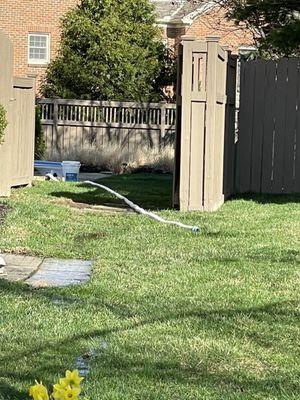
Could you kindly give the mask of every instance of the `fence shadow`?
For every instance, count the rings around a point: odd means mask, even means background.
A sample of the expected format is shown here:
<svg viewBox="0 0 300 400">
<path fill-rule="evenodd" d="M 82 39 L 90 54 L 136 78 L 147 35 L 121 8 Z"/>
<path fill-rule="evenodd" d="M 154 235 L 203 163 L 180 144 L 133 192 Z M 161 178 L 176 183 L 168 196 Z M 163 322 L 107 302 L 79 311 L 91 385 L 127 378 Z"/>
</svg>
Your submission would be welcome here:
<svg viewBox="0 0 300 400">
<path fill-rule="evenodd" d="M 296 203 L 300 203 L 300 194 L 263 194 L 247 193 L 245 194 L 238 194 L 234 195 L 231 199 L 235 200 L 236 199 L 240 199 L 250 201 L 252 201 L 259 204 L 281 204 Z"/>
<path fill-rule="evenodd" d="M 278 301 L 257 306 L 208 309 L 197 306 L 178 305 L 177 309 L 167 307 L 147 316 L 142 314 L 135 322 L 127 320 L 123 309 L 110 309 L 120 320 L 120 324 L 95 324 L 88 329 L 85 327 L 59 338 L 45 339 L 41 336 L 35 341 L 29 343 L 27 348 L 16 349 L 13 359 L 9 348 L 1 355 L 0 374 L 6 381 L 0 388 L 0 398 L 8 400 L 25 397 L 25 393 L 16 389 L 21 383 L 33 381 L 36 377 L 42 377 L 46 384 L 60 371 L 63 362 L 75 360 L 92 339 L 95 344 L 102 341 L 116 341 L 116 335 L 133 334 L 142 330 L 149 335 L 149 328 L 157 326 L 183 326 L 192 320 L 199 332 L 206 329 L 211 331 L 212 335 L 221 335 L 226 341 L 234 335 L 235 344 L 239 340 L 241 345 L 246 340 L 254 344 L 263 351 L 274 351 L 279 344 L 274 339 L 274 319 L 280 319 L 282 326 L 281 335 L 286 326 L 291 326 L 291 317 L 295 322 L 299 314 L 296 301 Z M 101 357 L 97 356 L 91 360 L 103 380 L 114 378 L 117 374 L 130 384 L 141 379 L 169 383 L 173 385 L 199 385 L 218 392 L 225 389 L 261 398 L 267 398 L 283 392 L 297 393 L 298 386 L 289 374 L 283 370 L 262 376 L 247 372 L 247 367 L 242 368 L 239 373 L 234 369 L 214 368 L 216 356 L 213 349 L 206 348 L 201 359 L 193 358 L 188 368 L 183 364 L 179 354 L 170 359 L 163 353 L 158 357 L 141 353 L 139 344 L 133 341 L 130 352 L 126 352 L 123 346 L 117 346 L 111 351 L 109 346 L 105 351 L 99 348 L 95 349 Z M 5 293 L 20 295 L 47 303 L 57 296 L 52 290 L 32 291 L 19 284 L 8 284 L 0 280 L 0 290 Z M 223 362 L 234 363 L 234 352 L 227 352 Z M 101 294 L 98 294 L 99 311 L 107 306 L 101 303 Z M 242 318 L 246 318 L 252 327 L 239 323 Z M 26 368 L 15 369 L 14 364 L 23 365 L 25 361 Z M 30 362 L 36 357 L 43 362 Z M 91 307 L 86 303 L 82 303 L 81 307 Z M 245 346 L 245 357 L 248 350 Z M 284 341 L 282 336 L 277 339 Z"/>
<path fill-rule="evenodd" d="M 121 193 L 135 203 L 144 208 L 154 210 L 159 210 L 170 209 L 172 205 L 172 174 L 140 174 L 120 175 L 100 181 L 98 182 L 105 185 Z M 121 208 L 119 207 L 126 207 L 125 203 L 108 193 L 103 189 L 93 188 L 89 185 L 84 183 L 79 183 L 75 186 L 81 191 L 55 191 L 50 193 L 51 196 L 55 197 L 68 199 L 75 203 L 80 204 L 105 206 Z"/>
</svg>

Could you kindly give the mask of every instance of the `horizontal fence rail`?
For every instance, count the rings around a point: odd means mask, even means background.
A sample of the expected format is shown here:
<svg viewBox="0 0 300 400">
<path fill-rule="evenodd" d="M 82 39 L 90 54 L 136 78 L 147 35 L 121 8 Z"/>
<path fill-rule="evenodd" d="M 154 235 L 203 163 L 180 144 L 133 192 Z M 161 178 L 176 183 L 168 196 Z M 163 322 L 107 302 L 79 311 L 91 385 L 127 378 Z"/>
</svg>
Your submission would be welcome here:
<svg viewBox="0 0 300 400">
<path fill-rule="evenodd" d="M 164 124 L 166 128 L 175 126 L 176 107 L 174 104 L 156 103 L 115 102 L 75 100 L 60 100 L 43 99 L 38 101 L 42 108 L 42 119 L 47 121 L 56 119 L 61 122 L 91 122 L 111 124 L 111 123 L 139 125 L 144 124 L 157 126 Z"/>
<path fill-rule="evenodd" d="M 40 99 L 36 102 L 41 106 L 42 125 L 44 129 L 48 149 L 62 153 L 67 151 L 80 152 L 81 149 L 95 146 L 99 147 L 118 144 L 121 148 L 136 149 L 143 147 L 159 147 L 173 144 L 174 140 L 176 116 L 176 105 L 164 103 L 123 102 L 109 101 L 70 100 L 62 99 Z"/>
</svg>

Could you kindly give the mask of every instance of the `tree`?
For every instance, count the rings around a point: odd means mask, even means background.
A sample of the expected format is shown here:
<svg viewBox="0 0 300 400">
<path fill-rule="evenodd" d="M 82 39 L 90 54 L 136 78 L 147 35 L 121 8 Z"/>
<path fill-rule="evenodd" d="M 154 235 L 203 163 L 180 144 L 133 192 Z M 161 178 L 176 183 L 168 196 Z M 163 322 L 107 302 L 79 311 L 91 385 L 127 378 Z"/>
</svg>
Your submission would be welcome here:
<svg viewBox="0 0 300 400">
<path fill-rule="evenodd" d="M 214 0 L 217 6 L 225 8 L 227 16 L 230 20 L 234 20 L 236 24 L 243 23 L 252 31 L 260 54 L 269 57 L 300 55 L 300 0 Z M 197 5 L 201 4 L 204 0 L 187 0 Z"/>
<path fill-rule="evenodd" d="M 36 105 L 35 110 L 35 139 L 34 156 L 36 160 L 42 160 L 44 157 L 46 149 L 46 145 L 44 137 L 44 134 L 41 121 L 41 107 L 40 105 Z"/>
<path fill-rule="evenodd" d="M 248 28 L 254 30 L 259 51 L 263 54 L 274 56 L 284 56 L 299 55 L 300 51 L 300 0 L 228 0 L 227 5 L 229 8 L 228 17 L 235 20 L 237 23 L 244 22 Z"/>
<path fill-rule="evenodd" d="M 42 89 L 43 96 L 52 97 L 111 100 L 160 100 L 164 81 L 161 76 L 165 70 L 169 71 L 169 76 L 165 76 L 167 80 L 171 79 L 172 59 L 167 53 L 161 38 L 161 31 L 155 24 L 155 16 L 153 7 L 148 0 L 83 0 L 76 8 L 67 13 L 62 22 L 62 34 L 60 51 L 56 59 L 49 65 Z"/>
</svg>

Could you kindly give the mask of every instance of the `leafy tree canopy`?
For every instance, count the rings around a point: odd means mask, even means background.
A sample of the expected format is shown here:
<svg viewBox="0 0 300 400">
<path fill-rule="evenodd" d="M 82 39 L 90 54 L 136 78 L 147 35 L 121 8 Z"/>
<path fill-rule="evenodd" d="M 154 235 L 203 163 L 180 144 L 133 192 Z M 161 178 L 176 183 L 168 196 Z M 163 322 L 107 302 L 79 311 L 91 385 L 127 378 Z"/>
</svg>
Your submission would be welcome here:
<svg viewBox="0 0 300 400">
<path fill-rule="evenodd" d="M 269 56 L 288 56 L 300 54 L 300 0 L 226 0 L 225 5 L 229 7 L 228 15 L 230 19 L 234 19 L 237 23 L 242 22 L 246 23 L 247 27 L 253 30 L 257 39 L 258 48 L 262 54 Z"/>
<path fill-rule="evenodd" d="M 155 24 L 155 16 L 153 7 L 148 0 L 82 0 L 81 4 L 66 14 L 62 22 L 62 35 L 61 46 L 58 57 L 49 65 L 46 76 L 46 80 L 42 88 L 43 95 L 47 97 L 77 98 L 107 100 L 160 100 L 162 86 L 168 83 L 168 79 L 172 79 L 173 68 L 172 59 L 167 53 L 161 39 L 161 31 Z"/>
</svg>

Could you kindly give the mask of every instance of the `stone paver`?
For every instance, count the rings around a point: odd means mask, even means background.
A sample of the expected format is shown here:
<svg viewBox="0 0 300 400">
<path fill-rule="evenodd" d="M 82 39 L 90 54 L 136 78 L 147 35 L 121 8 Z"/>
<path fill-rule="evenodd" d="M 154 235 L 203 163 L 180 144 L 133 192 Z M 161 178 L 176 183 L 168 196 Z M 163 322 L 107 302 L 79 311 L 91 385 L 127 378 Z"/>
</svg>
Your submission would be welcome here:
<svg viewBox="0 0 300 400">
<path fill-rule="evenodd" d="M 2 272 L 0 276 L 7 280 L 14 281 L 23 281 L 33 274 L 38 269 L 42 262 L 42 258 L 22 255 L 6 254 L 0 254 L 4 259 L 7 265 L 1 268 Z"/>
<path fill-rule="evenodd" d="M 32 286 L 37 287 L 61 287 L 65 286 L 81 284 L 89 280 L 91 275 L 92 263 L 91 261 L 73 260 L 45 259 L 36 273 L 29 278 L 26 282 Z"/>
<path fill-rule="evenodd" d="M 48 258 L 43 260 L 42 258 L 23 255 L 5 254 L 0 254 L 4 259 L 6 263 L 6 266 L 0 268 L 0 277 L 10 281 L 23 281 L 34 287 L 62 287 L 70 285 L 75 285 L 83 283 L 89 280 L 91 275 L 92 265 L 92 261 L 74 260 L 68 260 L 52 259 Z"/>
</svg>

